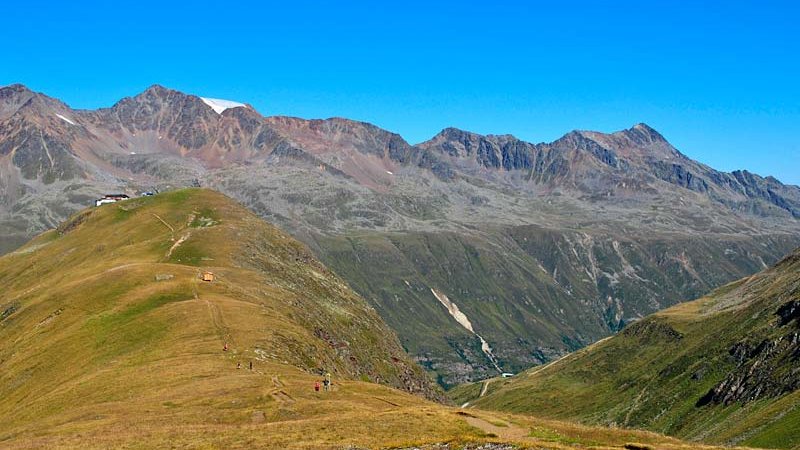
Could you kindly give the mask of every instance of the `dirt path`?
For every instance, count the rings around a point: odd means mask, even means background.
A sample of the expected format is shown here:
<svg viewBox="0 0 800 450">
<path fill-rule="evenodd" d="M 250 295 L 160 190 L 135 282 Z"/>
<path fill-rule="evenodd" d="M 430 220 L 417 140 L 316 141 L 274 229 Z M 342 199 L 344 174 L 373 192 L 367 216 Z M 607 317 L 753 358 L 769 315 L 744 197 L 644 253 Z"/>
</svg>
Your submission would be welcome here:
<svg viewBox="0 0 800 450">
<path fill-rule="evenodd" d="M 211 321 L 214 328 L 224 344 L 226 343 L 232 345 L 234 344 L 232 336 L 227 328 L 223 323 L 219 307 L 207 299 L 205 299 L 205 303 L 207 304 Z"/>
<path fill-rule="evenodd" d="M 467 416 L 465 419 L 468 424 L 481 430 L 487 433 L 493 434 L 502 439 L 516 441 L 523 441 L 530 440 L 529 436 L 530 432 L 525 428 L 514 425 L 507 422 L 498 420 L 498 422 L 505 424 L 507 426 L 501 426 L 493 424 L 485 420 L 471 416 Z"/>
<path fill-rule="evenodd" d="M 270 394 L 276 400 L 280 403 L 284 405 L 290 405 L 295 402 L 294 398 L 290 395 L 283 389 L 284 385 L 279 379 L 277 375 L 273 375 L 271 378 L 272 383 L 275 388 Z"/>
<path fill-rule="evenodd" d="M 399 407 L 402 406 L 398 404 L 382 398 L 376 396 L 372 396 L 372 398 L 373 398 L 386 403 L 395 407 Z"/>
<path fill-rule="evenodd" d="M 484 380 L 479 396 L 479 397 L 483 397 L 486 393 L 488 389 L 489 385 L 491 381 L 488 379 L 486 380 Z"/>
<path fill-rule="evenodd" d="M 533 370 L 524 373 L 524 376 L 529 377 L 540 372 L 544 370 L 566 362 L 573 358 L 584 354 L 599 344 L 613 337 L 613 335 L 601 339 L 583 348 L 573 352 L 567 354 L 555 360 L 540 366 Z"/>
<path fill-rule="evenodd" d="M 281 404 L 285 406 L 291 405 L 295 402 L 294 398 L 287 393 L 283 390 L 272 391 L 270 395 L 277 401 Z"/>
<path fill-rule="evenodd" d="M 186 234 L 182 236 L 172 245 L 168 251 L 165 256 L 165 259 L 169 259 L 175 249 L 176 249 L 191 236 L 191 232 L 187 232 Z"/>
<path fill-rule="evenodd" d="M 161 217 L 154 213 L 150 213 L 156 218 L 164 225 L 165 225 L 173 234 L 175 230 L 174 229 L 171 225 L 162 219 Z"/>
</svg>

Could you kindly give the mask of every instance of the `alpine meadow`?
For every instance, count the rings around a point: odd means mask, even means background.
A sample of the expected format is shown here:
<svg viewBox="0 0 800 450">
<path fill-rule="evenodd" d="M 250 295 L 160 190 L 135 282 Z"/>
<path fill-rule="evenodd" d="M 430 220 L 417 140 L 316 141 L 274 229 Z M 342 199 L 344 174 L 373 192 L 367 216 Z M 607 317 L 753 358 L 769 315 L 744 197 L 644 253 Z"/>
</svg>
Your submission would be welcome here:
<svg viewBox="0 0 800 450">
<path fill-rule="evenodd" d="M 141 1 L 134 4 L 8 3 L 0 35 L 7 44 L 0 67 L 0 449 L 215 449 L 436 450 L 776 448 L 800 450 L 800 179 L 799 6 L 791 2 L 541 2 L 329 3 L 313 0 L 219 4 Z"/>
</svg>

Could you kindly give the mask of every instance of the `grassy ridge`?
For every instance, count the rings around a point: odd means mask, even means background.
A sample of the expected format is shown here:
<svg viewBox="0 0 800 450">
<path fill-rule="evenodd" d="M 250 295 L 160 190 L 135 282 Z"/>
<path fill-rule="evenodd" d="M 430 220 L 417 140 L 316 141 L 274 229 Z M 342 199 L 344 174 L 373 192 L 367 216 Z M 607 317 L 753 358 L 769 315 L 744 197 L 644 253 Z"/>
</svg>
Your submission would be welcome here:
<svg viewBox="0 0 800 450">
<path fill-rule="evenodd" d="M 771 447 L 791 448 L 800 445 L 800 393 L 797 380 L 800 326 L 796 317 L 785 322 L 777 312 L 800 301 L 800 253 L 795 253 L 771 269 L 719 289 L 706 297 L 668 309 L 629 326 L 616 336 L 541 368 L 536 368 L 504 382 L 501 388 L 482 397 L 470 399 L 478 407 L 529 413 L 560 419 L 577 419 L 589 423 L 643 428 L 681 437 L 719 443 L 733 443 Z M 475 392 L 474 388 L 465 387 L 456 392 L 462 401 L 470 398 L 463 393 Z"/>
<path fill-rule="evenodd" d="M 2 327 L 0 406 L 4 430 L 13 434 L 39 428 L 42 422 L 72 410 L 76 404 L 95 406 L 116 401 L 137 399 L 151 395 L 158 379 L 166 386 L 204 384 L 206 377 L 222 376 L 239 362 L 263 367 L 278 364 L 307 371 L 328 370 L 340 379 L 365 379 L 436 397 L 437 391 L 419 368 L 410 362 L 381 318 L 338 279 L 308 255 L 306 248 L 219 194 L 200 190 L 176 192 L 109 205 L 77 214 L 59 228 L 42 235 L 18 251 L 0 260 Z M 198 277 L 200 270 L 212 270 L 217 277 L 214 283 L 203 283 Z M 225 342 L 232 348 L 228 353 L 221 352 Z"/>
<path fill-rule="evenodd" d="M 466 412 L 423 399 L 422 395 L 436 398 L 439 392 L 403 352 L 395 336 L 367 304 L 309 254 L 304 247 L 219 194 L 201 190 L 185 190 L 108 205 L 77 214 L 59 228 L 43 234 L 19 250 L 0 259 L 0 448 L 302 448 L 311 449 L 404 447 L 447 442 L 457 449 L 462 443 L 512 442 L 521 447 L 575 448 L 597 443 L 619 449 L 632 442 L 666 448 L 689 448 L 685 443 L 655 434 L 597 428 L 490 412 Z M 334 390 L 327 393 L 314 391 L 319 369 L 334 372 Z M 198 274 L 207 269 L 217 275 L 214 283 L 202 282 Z"/>
</svg>

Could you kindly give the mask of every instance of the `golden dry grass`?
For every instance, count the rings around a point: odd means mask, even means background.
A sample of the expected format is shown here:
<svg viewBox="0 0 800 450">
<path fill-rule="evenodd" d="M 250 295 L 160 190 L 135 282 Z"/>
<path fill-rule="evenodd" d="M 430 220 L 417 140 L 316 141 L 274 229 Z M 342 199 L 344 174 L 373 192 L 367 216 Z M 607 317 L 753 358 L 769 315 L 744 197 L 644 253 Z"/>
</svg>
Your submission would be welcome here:
<svg viewBox="0 0 800 450">
<path fill-rule="evenodd" d="M 371 308 L 325 268 L 308 258 L 306 250 L 286 235 L 265 224 L 228 199 L 211 191 L 188 190 L 101 207 L 61 228 L 42 235 L 21 250 L 0 259 L 0 407 L 0 448 L 339 448 L 350 447 L 381 448 L 442 443 L 511 441 L 523 446 L 619 448 L 630 442 L 641 442 L 656 448 L 689 448 L 694 447 L 656 434 L 588 427 L 507 414 L 458 410 L 388 386 L 421 387 L 421 370 L 410 363 L 396 339 Z M 335 372 L 333 392 L 315 392 L 316 367 Z M 199 280 L 201 270 L 212 270 L 217 276 L 212 284 Z M 493 433 L 481 421 L 515 434 Z"/>
</svg>

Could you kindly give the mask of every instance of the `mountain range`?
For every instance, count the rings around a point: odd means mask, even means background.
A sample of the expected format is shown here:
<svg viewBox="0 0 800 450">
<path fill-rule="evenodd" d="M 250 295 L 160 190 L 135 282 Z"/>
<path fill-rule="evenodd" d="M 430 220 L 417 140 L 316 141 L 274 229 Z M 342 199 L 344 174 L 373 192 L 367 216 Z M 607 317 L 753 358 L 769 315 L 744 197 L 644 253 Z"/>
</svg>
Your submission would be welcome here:
<svg viewBox="0 0 800 450">
<path fill-rule="evenodd" d="M 643 123 L 611 134 L 576 130 L 551 143 L 529 143 L 508 135 L 481 135 L 448 127 L 428 141 L 412 146 L 400 136 L 367 123 L 338 118 L 311 120 L 288 117 L 264 117 L 245 103 L 213 100 L 157 86 L 99 110 L 75 110 L 62 102 L 17 84 L 0 89 L 0 252 L 12 252 L 35 234 L 55 226 L 102 194 L 117 192 L 132 194 L 188 186 L 209 187 L 229 195 L 305 243 L 319 259 L 366 299 L 397 333 L 402 346 L 445 387 L 550 361 L 602 338 L 651 313 L 763 269 L 800 245 L 800 188 L 744 171 L 720 172 L 684 156 L 656 131 Z"/>
</svg>

